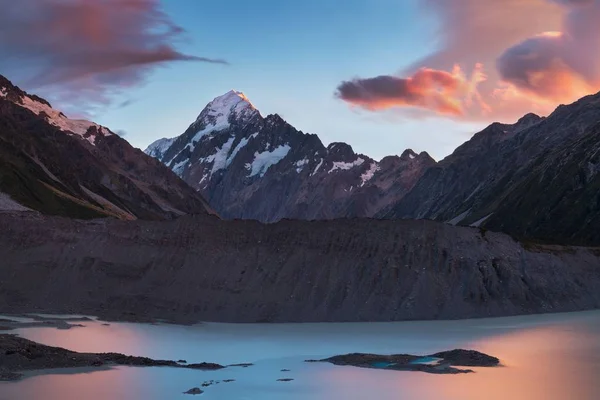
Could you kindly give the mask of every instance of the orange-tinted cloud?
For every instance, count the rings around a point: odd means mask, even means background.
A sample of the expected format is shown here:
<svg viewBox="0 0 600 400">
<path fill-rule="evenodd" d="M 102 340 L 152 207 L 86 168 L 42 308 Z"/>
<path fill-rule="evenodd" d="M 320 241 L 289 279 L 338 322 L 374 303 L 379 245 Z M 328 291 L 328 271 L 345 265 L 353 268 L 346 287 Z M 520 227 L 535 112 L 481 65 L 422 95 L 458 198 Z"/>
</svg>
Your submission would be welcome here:
<svg viewBox="0 0 600 400">
<path fill-rule="evenodd" d="M 568 8 L 562 32 L 548 32 L 527 39 L 507 49 L 499 58 L 497 62 L 498 70 L 503 81 L 514 86 L 520 92 L 531 97 L 556 103 L 572 101 L 586 94 L 600 90 L 600 0 L 559 0 Z"/>
<path fill-rule="evenodd" d="M 62 94 L 76 102 L 84 100 L 100 103 L 109 102 L 114 91 L 125 86 L 136 85 L 143 81 L 148 71 L 158 64 L 175 61 L 195 61 L 213 63 L 225 63 L 225 61 L 181 53 L 172 45 L 184 31 L 174 23 L 160 9 L 158 0 L 0 0 L 0 69 L 13 79 L 32 89 L 51 87 L 47 92 Z"/>
<path fill-rule="evenodd" d="M 454 66 L 452 72 L 423 68 L 410 77 L 404 78 L 392 76 L 382 76 L 365 79 L 356 79 L 344 82 L 338 87 L 337 97 L 354 105 L 374 111 L 388 108 L 409 106 L 427 109 L 442 114 L 457 116 L 462 116 L 475 104 L 481 111 L 486 111 L 488 107 L 483 101 L 477 89 L 477 85 L 486 79 L 481 65 L 477 65 L 469 80 L 458 66 Z"/>
<path fill-rule="evenodd" d="M 424 14 L 434 14 L 439 22 L 439 27 L 433 39 L 439 44 L 439 50 L 419 61 L 405 72 L 410 73 L 414 70 L 425 66 L 433 68 L 447 70 L 457 63 L 466 66 L 470 66 L 481 63 L 488 67 L 493 65 L 496 59 L 504 50 L 526 38 L 547 31 L 559 30 L 562 26 L 563 8 L 550 0 L 420 0 Z M 488 74 L 491 81 L 495 76 L 495 71 L 489 69 Z"/>
<path fill-rule="evenodd" d="M 484 65 L 486 79 L 476 81 L 476 90 L 467 91 L 478 100 L 472 104 L 460 102 L 461 96 L 457 96 L 461 107 L 462 113 L 442 113 L 450 117 L 471 120 L 512 122 L 529 111 L 548 115 L 560 102 L 568 102 L 600 89 L 600 81 L 596 75 L 600 70 L 600 0 L 421 0 L 424 12 L 433 13 L 439 19 L 439 30 L 432 39 L 439 43 L 439 49 L 402 72 L 396 79 L 410 77 L 423 68 L 450 72 L 456 63 L 467 69 L 474 65 Z M 396 101 L 393 105 L 401 109 L 414 103 Z M 426 107 L 437 114 L 442 112 L 434 107 Z M 546 33 L 552 31 L 561 33 L 553 35 Z M 358 102 L 348 101 L 354 105 Z"/>
</svg>

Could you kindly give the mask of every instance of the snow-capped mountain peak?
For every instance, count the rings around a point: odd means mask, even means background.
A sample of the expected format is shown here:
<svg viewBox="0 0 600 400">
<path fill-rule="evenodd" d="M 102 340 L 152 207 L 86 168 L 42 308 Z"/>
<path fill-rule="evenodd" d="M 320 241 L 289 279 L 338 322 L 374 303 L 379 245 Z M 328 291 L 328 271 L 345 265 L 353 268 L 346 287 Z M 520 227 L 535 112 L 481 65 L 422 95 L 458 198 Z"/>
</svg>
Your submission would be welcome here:
<svg viewBox="0 0 600 400">
<path fill-rule="evenodd" d="M 210 133 L 223 131 L 229 128 L 234 124 L 243 126 L 257 118 L 262 118 L 260 113 L 243 93 L 235 90 L 231 90 L 223 95 L 215 98 L 206 106 L 189 129 L 195 132 L 195 134 L 191 141 L 192 146 L 205 136 Z"/>
<path fill-rule="evenodd" d="M 232 90 L 212 100 L 199 115 L 196 122 L 204 122 L 210 125 L 217 126 L 224 126 L 228 127 L 232 117 L 238 120 L 244 120 L 260 114 L 243 92 Z"/>
<path fill-rule="evenodd" d="M 263 117 L 242 92 L 231 91 L 210 102 L 191 126 L 179 138 L 159 140 L 148 147 L 146 153 L 156 157 L 216 206 L 220 215 L 226 218 L 249 218 L 271 223 L 282 218 L 321 218 L 371 216 L 380 209 L 398 200 L 408 192 L 429 166 L 435 164 L 434 160 L 409 151 L 404 159 L 394 156 L 385 162 L 379 163 L 365 155 L 357 154 L 350 145 L 340 142 L 325 147 L 317 135 L 305 133 L 296 129 L 276 113 Z"/>
</svg>

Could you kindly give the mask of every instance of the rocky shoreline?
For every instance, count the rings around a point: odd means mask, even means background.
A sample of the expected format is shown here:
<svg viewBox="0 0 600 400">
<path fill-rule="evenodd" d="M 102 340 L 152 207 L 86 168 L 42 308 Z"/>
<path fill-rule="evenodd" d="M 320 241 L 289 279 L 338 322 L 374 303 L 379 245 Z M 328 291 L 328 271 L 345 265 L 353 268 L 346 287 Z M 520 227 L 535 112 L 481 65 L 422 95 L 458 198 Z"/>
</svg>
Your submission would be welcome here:
<svg viewBox="0 0 600 400">
<path fill-rule="evenodd" d="M 22 378 L 24 372 L 31 371 L 64 368 L 86 368 L 99 369 L 117 365 L 141 367 L 161 367 L 182 368 L 209 371 L 227 368 L 219 364 L 206 362 L 185 364 L 170 360 L 157 360 L 145 357 L 130 356 L 118 353 L 79 353 L 62 348 L 43 345 L 11 334 L 0 334 L 0 381 L 14 381 Z"/>
<path fill-rule="evenodd" d="M 8 319 L 0 318 L 0 331 L 8 331 L 23 328 L 55 328 L 61 330 L 68 330 L 73 328 L 84 327 L 85 322 L 94 321 L 88 317 L 77 317 L 59 318 L 41 317 L 43 316 L 24 314 L 26 315 L 8 315 L 11 317 L 31 319 L 31 321 L 25 322 L 13 319 Z"/>
</svg>

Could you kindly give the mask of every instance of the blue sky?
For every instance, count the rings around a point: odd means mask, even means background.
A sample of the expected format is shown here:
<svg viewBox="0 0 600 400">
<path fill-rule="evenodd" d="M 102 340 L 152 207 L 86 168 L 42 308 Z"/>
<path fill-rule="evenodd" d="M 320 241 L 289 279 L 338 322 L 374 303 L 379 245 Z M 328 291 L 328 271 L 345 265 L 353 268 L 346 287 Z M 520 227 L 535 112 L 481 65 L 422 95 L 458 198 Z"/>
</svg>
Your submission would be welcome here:
<svg viewBox="0 0 600 400">
<path fill-rule="evenodd" d="M 400 153 L 408 147 L 416 151 L 427 151 L 437 160 L 448 154 L 485 124 L 456 122 L 444 117 L 408 118 L 396 110 L 375 113 L 354 108 L 334 97 L 335 89 L 343 80 L 398 72 L 436 50 L 436 30 L 439 23 L 415 1 L 379 0 L 347 0 L 342 5 L 338 0 L 276 1 L 271 0 L 256 2 L 233 0 L 225 2 L 214 1 L 181 0 L 163 2 L 163 10 L 187 32 L 176 47 L 184 53 L 226 59 L 230 65 L 183 62 L 175 62 L 152 70 L 147 83 L 126 92 L 131 104 L 122 108 L 108 108 L 97 115 L 96 120 L 114 130 L 125 130 L 127 139 L 135 146 L 142 148 L 158 138 L 176 136 L 182 133 L 211 99 L 231 89 L 243 91 L 264 115 L 278 113 L 299 130 L 318 134 L 325 144 L 336 141 L 348 142 L 358 152 L 377 158 Z"/>
<path fill-rule="evenodd" d="M 115 131 L 124 131 L 132 144 L 143 149 L 157 138 L 180 136 L 210 100 L 232 89 L 243 91 L 264 114 L 278 113 L 298 129 L 319 135 L 325 144 L 340 140 L 349 143 L 354 149 L 377 159 L 409 149 L 428 152 L 439 160 L 492 121 L 511 123 L 530 111 L 547 116 L 558 104 L 566 104 L 600 90 L 600 0 L 307 0 L 303 1 L 245 0 L 212 1 L 200 0 L 30 0 L 23 2 L 7 2 L 0 15 L 0 72 L 28 91 L 44 96 L 70 116 L 86 115 Z"/>
</svg>

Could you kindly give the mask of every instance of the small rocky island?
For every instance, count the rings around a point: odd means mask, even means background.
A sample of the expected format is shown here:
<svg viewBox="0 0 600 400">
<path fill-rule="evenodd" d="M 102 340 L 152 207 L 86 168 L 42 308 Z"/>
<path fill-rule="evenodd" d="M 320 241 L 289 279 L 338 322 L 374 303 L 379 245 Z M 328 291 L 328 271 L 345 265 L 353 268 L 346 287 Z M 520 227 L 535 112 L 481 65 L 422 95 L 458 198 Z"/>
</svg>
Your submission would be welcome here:
<svg viewBox="0 0 600 400">
<path fill-rule="evenodd" d="M 435 374 L 450 374 L 471 373 L 475 371 L 468 369 L 461 369 L 455 367 L 495 367 L 500 365 L 499 359 L 474 350 L 470 350 L 456 349 L 456 350 L 441 352 L 425 356 L 419 356 L 406 354 L 390 355 L 383 355 L 356 353 L 335 356 L 321 360 L 307 360 L 307 362 L 327 362 L 341 366 L 352 366 L 356 367 L 378 369 L 402 371 L 418 371 Z"/>
<path fill-rule="evenodd" d="M 13 381 L 21 379 L 24 373 L 31 371 L 64 368 L 84 368 L 99 369 L 119 365 L 142 367 L 162 366 L 166 367 L 202 370 L 217 370 L 229 367 L 240 366 L 246 367 L 253 364 L 238 364 L 226 366 L 213 363 L 185 363 L 181 361 L 163 360 L 157 360 L 145 357 L 130 356 L 118 353 L 79 353 L 62 348 L 43 345 L 12 334 L 0 334 L 0 381 Z M 500 365 L 499 359 L 473 350 L 465 350 L 460 349 L 423 356 L 405 354 L 389 355 L 383 355 L 356 353 L 335 356 L 320 360 L 307 360 L 307 362 L 328 362 L 335 365 L 401 371 L 419 371 L 436 374 L 456 374 L 474 372 L 470 369 L 462 369 L 456 367 L 494 367 Z M 206 387 L 221 381 L 209 381 L 201 386 Z M 277 380 L 285 382 L 293 380 L 286 378 Z M 226 380 L 222 382 L 230 382 L 234 380 Z"/>
<path fill-rule="evenodd" d="M 80 353 L 56 347 L 47 346 L 10 334 L 0 334 L 0 381 L 12 381 L 21 379 L 24 372 L 38 370 L 64 368 L 104 368 L 116 365 L 137 366 L 141 367 L 160 366 L 201 370 L 216 370 L 226 368 L 221 365 L 213 363 L 182 364 L 175 361 L 165 360 L 156 360 L 145 357 L 138 357 L 115 353 Z"/>
</svg>

